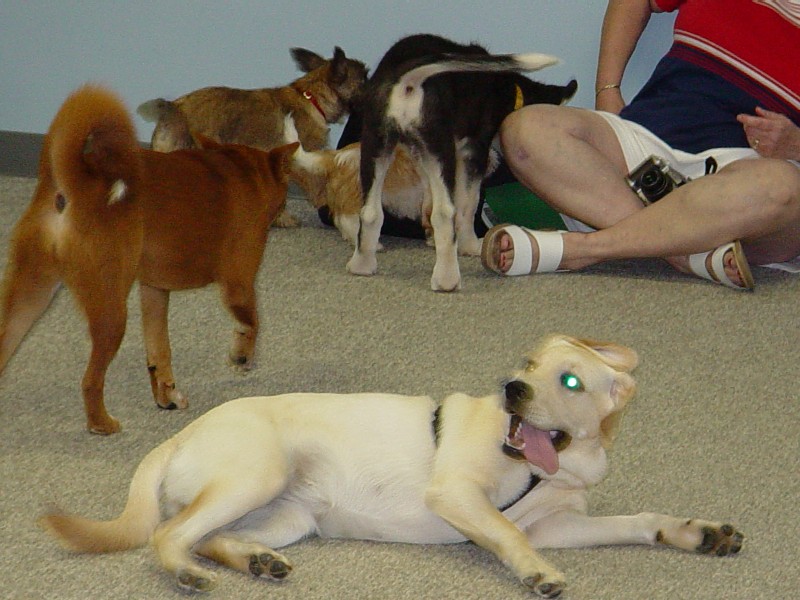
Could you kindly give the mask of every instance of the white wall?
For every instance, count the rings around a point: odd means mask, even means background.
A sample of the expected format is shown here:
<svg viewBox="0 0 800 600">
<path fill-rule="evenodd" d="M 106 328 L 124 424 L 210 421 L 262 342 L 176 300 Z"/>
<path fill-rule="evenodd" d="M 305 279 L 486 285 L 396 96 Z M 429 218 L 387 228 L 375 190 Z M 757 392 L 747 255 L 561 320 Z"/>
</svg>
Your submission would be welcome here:
<svg viewBox="0 0 800 600">
<path fill-rule="evenodd" d="M 352 0 L 345 2 L 310 0 L 53 0 L 0 0 L 0 130 L 43 133 L 66 95 L 85 81 L 104 82 L 119 92 L 132 108 L 154 96 L 173 97 L 206 85 L 225 85 L 247 88 L 280 86 L 300 76 L 288 53 L 289 47 L 302 46 L 329 57 L 335 44 L 373 67 L 390 44 L 405 34 L 423 32 L 438 33 L 462 42 L 476 41 L 496 52 L 538 51 L 558 55 L 563 62 L 534 76 L 539 80 L 560 84 L 575 76 L 580 86 L 573 105 L 591 107 L 600 27 L 606 3 L 598 0 L 501 0 L 495 3 L 484 0 Z M 670 44 L 671 16 L 654 16 L 626 77 L 624 88 L 628 98 L 640 87 L 658 57 Z M 137 119 L 140 139 L 148 140 L 153 126 Z"/>
</svg>

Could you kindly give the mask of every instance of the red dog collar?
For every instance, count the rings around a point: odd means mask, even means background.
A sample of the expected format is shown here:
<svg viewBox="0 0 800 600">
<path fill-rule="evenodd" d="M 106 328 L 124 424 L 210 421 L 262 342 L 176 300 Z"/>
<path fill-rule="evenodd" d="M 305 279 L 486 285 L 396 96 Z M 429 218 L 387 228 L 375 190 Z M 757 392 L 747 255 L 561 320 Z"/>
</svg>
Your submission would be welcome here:
<svg viewBox="0 0 800 600">
<path fill-rule="evenodd" d="M 317 110 L 321 114 L 323 118 L 327 123 L 327 118 L 325 113 L 319 103 L 316 99 L 311 93 L 307 91 L 303 91 L 302 96 L 310 102 Z"/>
</svg>

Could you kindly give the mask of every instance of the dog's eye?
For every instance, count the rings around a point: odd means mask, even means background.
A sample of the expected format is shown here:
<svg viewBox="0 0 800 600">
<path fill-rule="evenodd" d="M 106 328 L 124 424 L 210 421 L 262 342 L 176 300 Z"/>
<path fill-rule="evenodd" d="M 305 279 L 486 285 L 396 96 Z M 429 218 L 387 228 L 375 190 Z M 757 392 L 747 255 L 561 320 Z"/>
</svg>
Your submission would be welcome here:
<svg viewBox="0 0 800 600">
<path fill-rule="evenodd" d="M 584 387 L 580 379 L 574 374 L 569 372 L 566 372 L 561 375 L 560 380 L 562 387 L 571 391 L 583 391 Z"/>
</svg>

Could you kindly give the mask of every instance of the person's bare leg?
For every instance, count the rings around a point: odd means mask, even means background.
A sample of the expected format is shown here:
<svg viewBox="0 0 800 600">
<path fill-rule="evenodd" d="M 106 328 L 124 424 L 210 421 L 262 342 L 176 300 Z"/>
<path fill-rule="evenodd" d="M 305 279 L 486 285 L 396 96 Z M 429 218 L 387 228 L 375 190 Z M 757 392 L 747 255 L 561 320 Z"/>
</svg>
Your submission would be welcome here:
<svg viewBox="0 0 800 600">
<path fill-rule="evenodd" d="M 516 178 L 543 198 L 558 211 L 571 216 L 597 229 L 603 229 L 642 209 L 643 204 L 624 181 L 627 169 L 623 153 L 614 131 L 605 119 L 592 111 L 551 105 L 532 105 L 509 114 L 501 128 L 500 137 L 506 162 Z"/>
<path fill-rule="evenodd" d="M 624 181 L 625 166 L 616 136 L 603 118 L 589 111 L 561 107 L 537 106 L 532 110 L 520 110 L 507 119 L 501 131 L 506 161 L 520 181 L 538 193 L 557 209 L 599 229 L 591 234 L 567 233 L 564 237 L 564 254 L 560 267 L 575 270 L 610 258 L 663 257 L 680 270 L 687 270 L 686 255 L 709 250 L 735 239 L 741 239 L 750 263 L 761 264 L 789 259 L 800 254 L 800 170 L 785 161 L 773 160 L 739 161 L 715 174 L 684 185 L 646 210 Z M 513 257 L 510 238 L 502 236 L 498 241 L 502 261 L 510 262 Z M 738 275 L 734 267 L 729 276 L 736 282 Z"/>
<path fill-rule="evenodd" d="M 680 187 L 660 201 L 632 214 L 611 227 L 588 234 L 566 234 L 565 251 L 562 267 L 577 268 L 612 258 L 657 257 L 677 257 L 710 250 L 733 240 L 740 239 L 752 264 L 762 264 L 790 259 L 800 254 L 800 170 L 785 161 L 762 159 L 738 161 L 722 169 L 717 174 L 704 177 Z"/>
</svg>

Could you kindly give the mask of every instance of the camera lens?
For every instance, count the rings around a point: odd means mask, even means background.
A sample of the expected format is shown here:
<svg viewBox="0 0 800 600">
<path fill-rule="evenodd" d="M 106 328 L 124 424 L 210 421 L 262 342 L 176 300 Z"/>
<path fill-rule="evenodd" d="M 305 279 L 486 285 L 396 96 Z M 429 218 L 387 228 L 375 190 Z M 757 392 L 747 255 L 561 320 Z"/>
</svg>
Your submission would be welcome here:
<svg viewBox="0 0 800 600">
<path fill-rule="evenodd" d="M 656 167 L 652 167 L 643 173 L 640 180 L 643 194 L 651 201 L 658 200 L 669 192 L 669 181 L 662 171 Z"/>
</svg>

